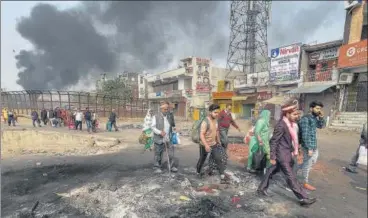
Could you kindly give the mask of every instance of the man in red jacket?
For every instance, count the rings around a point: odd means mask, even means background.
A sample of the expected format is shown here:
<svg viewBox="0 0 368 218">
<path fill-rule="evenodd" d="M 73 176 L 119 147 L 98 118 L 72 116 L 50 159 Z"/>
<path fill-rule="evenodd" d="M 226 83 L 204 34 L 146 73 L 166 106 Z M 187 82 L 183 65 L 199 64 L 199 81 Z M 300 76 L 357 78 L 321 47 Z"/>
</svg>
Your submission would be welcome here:
<svg viewBox="0 0 368 218">
<path fill-rule="evenodd" d="M 228 143 L 228 131 L 231 125 L 237 129 L 240 133 L 240 129 L 233 119 L 231 112 L 232 106 L 231 104 L 227 104 L 226 107 L 226 109 L 221 111 L 219 115 L 218 123 L 220 136 L 220 140 L 222 145 L 225 149 L 227 149 Z"/>
</svg>

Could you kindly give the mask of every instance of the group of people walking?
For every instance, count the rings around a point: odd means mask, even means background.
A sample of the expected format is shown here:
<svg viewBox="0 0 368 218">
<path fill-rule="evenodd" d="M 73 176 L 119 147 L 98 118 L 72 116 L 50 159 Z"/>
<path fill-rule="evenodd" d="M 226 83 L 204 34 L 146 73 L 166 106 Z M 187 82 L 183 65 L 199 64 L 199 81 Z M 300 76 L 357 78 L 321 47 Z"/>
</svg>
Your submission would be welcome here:
<svg viewBox="0 0 368 218">
<path fill-rule="evenodd" d="M 3 108 L 2 111 L 2 117 L 4 124 L 8 124 L 8 126 L 15 126 L 15 124 L 17 121 L 17 117 L 16 113 L 12 110 L 8 110 L 7 108 Z"/>
<path fill-rule="evenodd" d="M 316 132 L 316 128 L 323 128 L 325 124 L 323 112 L 323 104 L 320 102 L 313 102 L 309 105 L 311 112 L 301 117 L 297 101 L 286 103 L 282 108 L 282 117 L 276 125 L 272 134 L 270 130 L 270 121 L 271 113 L 268 109 L 262 111 L 255 125 L 252 130 L 251 138 L 249 144 L 249 155 L 246 169 L 251 173 L 255 173 L 258 171 L 253 168 L 253 157 L 256 151 L 262 149 L 266 163 L 263 171 L 264 177 L 257 190 L 257 193 L 262 196 L 270 196 L 267 192 L 270 180 L 274 174 L 280 171 L 284 174 L 288 188 L 295 194 L 302 206 L 313 204 L 317 199 L 307 197 L 305 189 L 312 191 L 316 188 L 309 184 L 309 174 L 310 170 L 317 160 L 318 156 L 318 150 Z M 198 176 L 202 178 L 205 174 L 213 175 L 215 171 L 219 172 L 221 184 L 227 184 L 230 182 L 230 177 L 225 173 L 227 166 L 227 160 L 228 132 L 231 125 L 239 131 L 241 130 L 233 119 L 231 112 L 231 105 L 227 105 L 226 109 L 221 110 L 219 105 L 213 104 L 209 106 L 208 116 L 201 120 L 199 131 L 200 136 L 199 151 L 199 159 L 196 168 Z M 160 112 L 154 116 L 152 110 L 148 110 L 144 123 L 143 132 L 152 140 L 148 140 L 145 149 L 151 149 L 152 143 L 154 147 L 154 168 L 156 172 L 162 172 L 162 160 L 163 152 L 167 150 L 168 158 L 168 168 L 173 172 L 177 171 L 174 159 L 174 148 L 170 139 L 175 127 L 174 117 L 170 109 L 168 102 L 161 102 Z M 203 172 L 203 167 L 206 160 L 209 155 L 208 172 Z M 298 166 L 298 156 L 303 155 L 303 162 Z M 300 171 L 302 178 L 300 182 L 297 178 L 297 175 Z"/>
</svg>

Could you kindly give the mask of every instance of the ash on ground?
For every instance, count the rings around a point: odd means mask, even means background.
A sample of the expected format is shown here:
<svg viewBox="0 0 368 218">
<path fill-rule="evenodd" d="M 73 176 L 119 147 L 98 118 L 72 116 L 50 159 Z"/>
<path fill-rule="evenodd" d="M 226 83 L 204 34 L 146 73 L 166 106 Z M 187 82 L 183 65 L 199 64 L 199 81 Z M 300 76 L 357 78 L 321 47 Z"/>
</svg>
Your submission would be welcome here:
<svg viewBox="0 0 368 218">
<path fill-rule="evenodd" d="M 259 178 L 244 172 L 237 171 L 233 172 L 228 172 L 232 180 L 231 185 L 221 185 L 217 175 L 200 178 L 197 177 L 194 168 L 183 168 L 179 173 L 171 174 L 168 173 L 156 174 L 150 169 L 141 169 L 132 171 L 127 175 L 114 179 L 114 183 L 103 178 L 110 178 L 109 172 L 101 173 L 98 177 L 92 180 L 101 182 L 92 182 L 80 187 L 73 189 L 66 193 L 55 193 L 61 197 L 65 209 L 65 205 L 71 206 L 78 211 L 80 217 L 110 217 L 133 218 L 167 218 L 232 217 L 269 217 L 271 214 L 272 202 L 256 196 L 255 191 L 259 182 Z M 60 213 L 59 209 L 53 205 L 41 203 L 34 217 L 52 217 Z M 273 213 L 271 217 L 275 217 Z"/>
</svg>

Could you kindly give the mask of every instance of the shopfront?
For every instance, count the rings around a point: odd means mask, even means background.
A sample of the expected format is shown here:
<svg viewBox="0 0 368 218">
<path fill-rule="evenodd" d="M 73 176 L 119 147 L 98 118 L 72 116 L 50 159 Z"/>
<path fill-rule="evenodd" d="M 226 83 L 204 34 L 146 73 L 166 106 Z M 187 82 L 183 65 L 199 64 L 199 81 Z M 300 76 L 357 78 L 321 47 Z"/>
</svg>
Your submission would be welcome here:
<svg viewBox="0 0 368 218">
<path fill-rule="evenodd" d="M 212 93 L 212 97 L 213 103 L 218 104 L 220 106 L 221 110 L 226 108 L 227 103 L 228 104 L 232 104 L 232 97 L 235 95 L 233 91 L 224 91 L 222 92 L 214 92 Z M 236 108 L 233 108 L 233 112 L 235 110 Z M 235 111 L 234 113 L 236 113 Z"/>
<path fill-rule="evenodd" d="M 338 66 L 343 74 L 340 75 L 339 82 L 340 86 L 343 93 L 340 96 L 340 101 L 341 103 L 339 108 L 341 111 L 354 112 L 363 112 L 367 111 L 367 87 L 368 83 L 367 68 L 367 60 L 368 62 L 367 53 L 368 52 L 367 45 L 367 40 L 363 40 L 355 43 L 344 45 L 340 48 L 340 53 L 338 62 Z"/>
<path fill-rule="evenodd" d="M 254 116 L 253 113 L 257 100 L 256 89 L 242 89 L 244 90 L 239 90 L 237 91 L 237 95 L 232 98 L 233 105 L 236 110 L 236 112 L 233 110 L 240 118 L 246 119 L 250 119 Z"/>
</svg>

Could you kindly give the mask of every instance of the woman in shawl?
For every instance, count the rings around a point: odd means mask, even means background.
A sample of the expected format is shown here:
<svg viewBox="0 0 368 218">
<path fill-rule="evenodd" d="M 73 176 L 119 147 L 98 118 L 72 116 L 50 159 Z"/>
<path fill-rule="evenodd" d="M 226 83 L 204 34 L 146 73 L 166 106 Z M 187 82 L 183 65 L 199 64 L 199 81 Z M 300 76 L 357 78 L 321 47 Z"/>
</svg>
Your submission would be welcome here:
<svg viewBox="0 0 368 218">
<path fill-rule="evenodd" d="M 253 167 L 253 157 L 259 148 L 259 146 L 262 146 L 264 154 L 266 155 L 267 161 L 268 163 L 270 159 L 270 150 L 269 143 L 270 133 L 269 128 L 270 118 L 271 112 L 268 110 L 263 110 L 260 114 L 254 128 L 254 134 L 251 138 L 249 144 L 249 151 L 247 169 L 250 173 L 255 173 L 256 171 Z"/>
<path fill-rule="evenodd" d="M 152 124 L 153 112 L 150 108 L 147 112 L 146 117 L 144 119 L 144 126 L 142 131 L 146 134 L 147 138 L 146 143 L 144 149 L 147 150 L 152 150 L 151 147 L 153 143 L 153 132 L 151 126 Z"/>
</svg>

